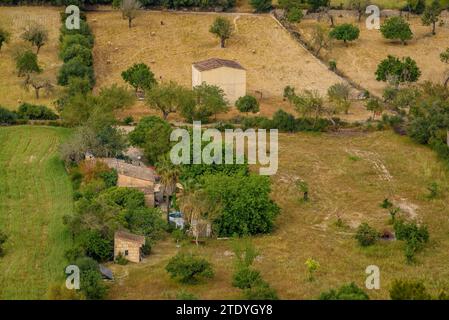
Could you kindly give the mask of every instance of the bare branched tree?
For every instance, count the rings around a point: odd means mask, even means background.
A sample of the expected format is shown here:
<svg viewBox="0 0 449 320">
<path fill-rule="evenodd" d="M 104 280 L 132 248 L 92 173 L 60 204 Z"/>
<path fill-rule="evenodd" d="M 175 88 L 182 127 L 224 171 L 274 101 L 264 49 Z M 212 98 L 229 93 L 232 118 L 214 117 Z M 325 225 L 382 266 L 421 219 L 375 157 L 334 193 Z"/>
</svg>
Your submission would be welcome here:
<svg viewBox="0 0 449 320">
<path fill-rule="evenodd" d="M 141 9 L 142 5 L 139 1 L 140 0 L 122 0 L 121 6 L 122 16 L 128 20 L 128 25 L 130 29 L 132 25 L 132 21 L 138 16 L 138 14 L 139 9 Z"/>
</svg>

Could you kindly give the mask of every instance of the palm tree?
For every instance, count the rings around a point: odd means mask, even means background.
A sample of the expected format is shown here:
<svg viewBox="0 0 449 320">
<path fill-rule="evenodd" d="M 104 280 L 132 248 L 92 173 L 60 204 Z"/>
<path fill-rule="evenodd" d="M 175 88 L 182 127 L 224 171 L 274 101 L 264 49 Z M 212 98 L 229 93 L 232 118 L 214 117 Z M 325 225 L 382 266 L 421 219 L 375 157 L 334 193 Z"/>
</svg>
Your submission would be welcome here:
<svg viewBox="0 0 449 320">
<path fill-rule="evenodd" d="M 176 193 L 176 186 L 179 180 L 180 172 L 179 167 L 173 164 L 170 159 L 168 155 L 165 155 L 160 158 L 156 166 L 156 172 L 160 175 L 161 179 L 161 183 L 163 192 L 167 199 L 167 223 L 169 223 L 170 203 L 170 199 L 172 195 Z"/>
<path fill-rule="evenodd" d="M 216 203 L 212 203 L 202 189 L 198 185 L 194 185 L 189 181 L 184 184 L 182 193 L 178 199 L 179 206 L 184 215 L 184 219 L 188 221 L 191 226 L 193 221 L 197 221 L 196 226 L 197 228 L 201 227 L 199 222 L 202 220 L 206 220 L 211 221 L 217 218 L 220 212 L 221 212 L 220 205 Z M 200 232 L 197 229 L 196 236 L 196 243 L 198 246 L 198 240 Z"/>
</svg>

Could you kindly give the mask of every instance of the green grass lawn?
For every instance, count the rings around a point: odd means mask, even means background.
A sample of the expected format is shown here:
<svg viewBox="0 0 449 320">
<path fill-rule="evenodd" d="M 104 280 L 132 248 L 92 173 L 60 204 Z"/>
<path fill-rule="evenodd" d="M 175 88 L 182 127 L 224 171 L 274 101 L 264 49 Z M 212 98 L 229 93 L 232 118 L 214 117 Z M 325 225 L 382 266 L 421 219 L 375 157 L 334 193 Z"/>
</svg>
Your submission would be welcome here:
<svg viewBox="0 0 449 320">
<path fill-rule="evenodd" d="M 0 128 L 0 227 L 10 238 L 5 245 L 6 255 L 0 259 L 0 299 L 45 299 L 48 287 L 55 281 L 63 281 L 64 260 L 63 255 L 70 243 L 70 238 L 62 222 L 62 216 L 72 212 L 73 206 L 71 185 L 62 163 L 56 154 L 59 143 L 70 133 L 67 129 L 59 128 L 23 126 Z"/>
</svg>

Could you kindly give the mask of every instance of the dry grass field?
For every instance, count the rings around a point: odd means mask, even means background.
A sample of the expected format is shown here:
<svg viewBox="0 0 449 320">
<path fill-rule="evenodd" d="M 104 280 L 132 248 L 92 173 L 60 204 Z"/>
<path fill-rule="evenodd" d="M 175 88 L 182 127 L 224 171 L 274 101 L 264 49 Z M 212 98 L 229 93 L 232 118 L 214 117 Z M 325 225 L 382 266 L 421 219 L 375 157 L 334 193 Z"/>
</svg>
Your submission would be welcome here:
<svg viewBox="0 0 449 320">
<path fill-rule="evenodd" d="M 49 32 L 49 42 L 42 47 L 38 56 L 38 61 L 46 76 L 50 77 L 56 84 L 55 76 L 61 63 L 58 57 L 58 42 L 60 23 L 59 13 L 60 9 L 52 7 L 0 7 L 0 25 L 5 26 L 8 31 L 12 34 L 12 38 L 9 44 L 4 45 L 0 53 L 0 105 L 11 109 L 15 109 L 20 101 L 46 105 L 53 108 L 51 103 L 55 98 L 57 93 L 55 92 L 49 96 L 42 93 L 40 99 L 35 98 L 34 90 L 26 91 L 21 84 L 22 80 L 17 76 L 13 54 L 17 47 L 27 45 L 20 37 L 24 27 L 31 21 L 45 25 Z M 35 52 L 35 47 L 31 49 Z"/>
<path fill-rule="evenodd" d="M 174 80 L 186 86 L 191 86 L 191 66 L 193 62 L 214 57 L 238 60 L 247 70 L 247 85 L 248 93 L 258 96 L 256 90 L 263 93 L 261 114 L 270 115 L 280 107 L 289 108 L 282 100 L 283 88 L 288 85 L 292 85 L 299 89 L 314 89 L 324 93 L 328 87 L 342 81 L 295 41 L 268 15 L 252 15 L 230 14 L 226 16 L 234 22 L 236 31 L 233 37 L 228 41 L 227 48 L 223 49 L 219 47 L 219 41 L 208 30 L 217 14 L 184 14 L 152 12 L 142 12 L 134 23 L 134 28 L 128 29 L 126 21 L 121 19 L 120 12 L 97 12 L 88 14 L 89 22 L 93 29 L 96 39 L 96 45 L 94 49 L 97 88 L 115 83 L 122 84 L 121 72 L 135 63 L 143 62 L 149 65 L 158 79 L 163 81 Z M 142 103 L 131 111 L 138 116 L 149 111 Z"/>
<path fill-rule="evenodd" d="M 273 197 L 282 208 L 281 215 L 277 218 L 276 229 L 271 235 L 252 238 L 261 255 L 254 264 L 284 299 L 314 299 L 324 290 L 354 281 L 363 288 L 365 281 L 365 268 L 370 265 L 379 265 L 381 273 L 381 289 L 368 292 L 372 299 L 389 298 L 388 291 L 393 278 L 419 278 L 424 280 L 429 290 L 435 294 L 440 288 L 449 288 L 449 271 L 447 267 L 449 256 L 448 219 L 449 181 L 448 173 L 430 149 L 415 144 L 405 137 L 401 137 L 390 132 L 344 135 L 280 134 L 279 171 L 273 178 Z M 178 250 L 173 240 L 168 239 L 158 243 L 151 254 L 143 263 L 124 266 L 113 265 L 117 278 L 111 289 L 110 297 L 117 299 L 158 299 L 175 298 L 178 291 L 185 290 L 205 299 L 228 299 L 241 297 L 241 292 L 230 285 L 233 270 L 232 245 L 228 240 L 209 240 L 204 247 L 186 244 Z M 382 242 L 366 249 L 360 248 L 353 237 L 355 229 L 361 222 L 368 222 L 379 230 L 392 230 L 392 226 L 388 224 L 389 214 L 378 205 L 387 197 L 403 209 L 401 214 L 428 225 L 431 239 L 425 250 L 417 254 L 417 264 L 406 265 L 403 250 L 404 244 L 399 241 Z M 168 261 L 179 250 L 193 251 L 205 256 L 213 263 L 216 273 L 215 278 L 202 284 L 188 286 L 179 284 L 170 279 L 164 268 Z M 309 182 L 311 193 L 311 201 L 305 204 L 300 201 L 300 194 L 295 190 L 294 181 L 297 177 Z M 322 265 L 313 283 L 307 280 L 305 261 L 309 258 L 314 258 Z M 440 199 L 426 200 L 427 186 L 433 181 L 437 182 L 444 192 Z M 335 224 L 338 218 L 342 219 L 344 226 L 340 227 Z"/>
<path fill-rule="evenodd" d="M 419 17 L 410 17 L 411 28 L 414 34 L 414 39 L 408 42 L 407 46 L 384 39 L 379 30 L 368 30 L 365 25 L 365 19 L 359 25 L 355 17 L 336 17 L 336 24 L 349 23 L 358 24 L 360 28 L 360 38 L 346 47 L 342 42 L 335 42 L 330 52 L 321 51 L 326 60 L 335 59 L 337 62 L 337 67 L 347 76 L 357 83 L 378 95 L 381 95 L 386 83 L 376 81 L 374 74 L 377 68 L 378 64 L 390 54 L 401 57 L 408 56 L 415 59 L 422 72 L 421 81 L 428 80 L 435 82 L 443 82 L 444 78 L 448 71 L 449 67 L 440 61 L 439 56 L 442 51 L 444 51 L 449 44 L 447 40 L 449 36 L 449 23 L 437 28 L 437 35 L 432 37 L 430 26 L 423 26 Z M 298 28 L 300 32 L 306 40 L 310 41 L 313 29 L 317 22 L 316 20 L 306 19 L 299 24 Z"/>
</svg>

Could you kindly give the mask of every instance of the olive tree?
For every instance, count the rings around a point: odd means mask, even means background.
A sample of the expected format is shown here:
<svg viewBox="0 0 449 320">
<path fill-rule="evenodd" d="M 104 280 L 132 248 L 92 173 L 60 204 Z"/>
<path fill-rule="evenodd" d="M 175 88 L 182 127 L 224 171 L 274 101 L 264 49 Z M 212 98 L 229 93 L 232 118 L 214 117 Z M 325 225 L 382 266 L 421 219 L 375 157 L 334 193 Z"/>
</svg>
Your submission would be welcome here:
<svg viewBox="0 0 449 320">
<path fill-rule="evenodd" d="M 40 73 L 43 71 L 42 70 L 38 64 L 37 55 L 31 51 L 29 50 L 25 50 L 25 51 L 18 53 L 15 58 L 16 62 L 16 69 L 19 77 L 23 77 L 24 76 L 26 77 L 26 81 L 28 81 L 32 73 Z"/>
<path fill-rule="evenodd" d="M 48 40 L 48 30 L 43 26 L 37 23 L 31 23 L 26 26 L 24 31 L 22 35 L 21 36 L 22 39 L 29 42 L 34 46 L 36 46 L 37 49 L 36 54 L 38 54 L 40 50 L 40 49 Z"/>
<path fill-rule="evenodd" d="M 132 21 L 136 18 L 138 14 L 138 10 L 142 7 L 141 3 L 137 0 L 125 0 L 121 1 L 121 6 L 122 16 L 126 19 L 128 20 L 128 26 L 130 29 L 132 25 Z"/>
<path fill-rule="evenodd" d="M 176 82 L 171 81 L 167 83 L 163 83 L 159 85 L 154 87 L 146 93 L 146 102 L 149 107 L 153 109 L 157 110 L 161 112 L 165 121 L 169 114 L 176 112 L 184 105 L 188 102 L 193 100 L 193 96 L 189 90 L 176 83 Z"/>
<path fill-rule="evenodd" d="M 234 28 L 231 22 L 227 19 L 223 17 L 217 17 L 211 26 L 209 30 L 209 32 L 215 35 L 219 38 L 220 38 L 220 43 L 222 49 L 223 47 L 224 49 L 226 40 L 230 38 L 234 30 Z"/>
<path fill-rule="evenodd" d="M 419 77 L 421 76 L 421 72 L 415 61 L 409 57 L 404 57 L 401 59 L 390 55 L 380 63 L 375 73 L 377 81 L 391 82 L 396 88 L 402 83 L 408 82 L 409 83 L 418 81 Z"/>
<path fill-rule="evenodd" d="M 125 82 L 131 85 L 137 93 L 139 90 L 149 90 L 157 84 L 153 73 L 147 65 L 143 63 L 136 63 L 127 70 L 123 71 L 121 75 Z"/>
<path fill-rule="evenodd" d="M 348 8 L 357 12 L 357 19 L 359 23 L 361 20 L 362 15 L 365 13 L 366 8 L 370 3 L 370 1 L 368 0 L 349 0 L 348 4 Z"/>
<path fill-rule="evenodd" d="M 333 28 L 329 34 L 330 37 L 334 39 L 341 40 L 346 44 L 351 41 L 358 39 L 360 32 L 359 28 L 351 24 L 344 23 L 346 24 L 337 25 L 334 29 Z"/>
<path fill-rule="evenodd" d="M 404 18 L 399 16 L 395 16 L 387 19 L 381 26 L 380 30 L 382 34 L 386 39 L 395 40 L 400 40 L 405 46 L 407 40 L 411 40 L 413 36 L 410 26 L 404 19 Z"/>
<path fill-rule="evenodd" d="M 423 25 L 428 26 L 432 25 L 432 34 L 435 35 L 436 33 L 436 24 L 439 20 L 439 17 L 443 9 L 441 6 L 440 2 L 438 0 L 434 0 L 431 4 L 430 6 L 427 6 L 422 16 L 422 21 Z"/>
</svg>

